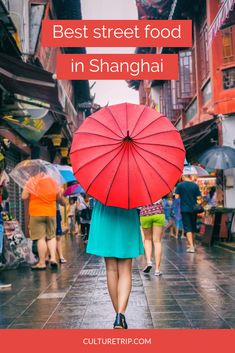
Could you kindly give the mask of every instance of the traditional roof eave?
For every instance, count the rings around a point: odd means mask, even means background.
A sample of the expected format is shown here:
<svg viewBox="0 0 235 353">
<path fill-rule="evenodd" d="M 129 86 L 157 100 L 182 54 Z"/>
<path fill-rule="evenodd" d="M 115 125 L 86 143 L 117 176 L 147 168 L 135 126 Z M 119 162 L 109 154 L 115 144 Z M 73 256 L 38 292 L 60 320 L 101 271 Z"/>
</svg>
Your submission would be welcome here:
<svg viewBox="0 0 235 353">
<path fill-rule="evenodd" d="M 210 46 L 214 37 L 215 37 L 217 33 L 226 20 L 229 16 L 230 12 L 234 10 L 235 2 L 235 0 L 225 0 L 222 4 L 215 18 L 210 26 L 208 30 L 208 45 Z"/>
</svg>

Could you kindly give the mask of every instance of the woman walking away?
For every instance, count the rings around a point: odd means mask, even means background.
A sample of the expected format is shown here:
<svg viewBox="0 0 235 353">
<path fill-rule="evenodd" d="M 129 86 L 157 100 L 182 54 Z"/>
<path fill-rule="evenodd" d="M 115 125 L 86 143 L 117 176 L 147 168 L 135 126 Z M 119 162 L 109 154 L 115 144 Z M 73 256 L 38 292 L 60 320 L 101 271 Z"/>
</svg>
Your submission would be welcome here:
<svg viewBox="0 0 235 353">
<path fill-rule="evenodd" d="M 81 235 L 85 243 L 87 243 L 89 235 L 90 226 L 91 218 L 91 210 L 89 201 L 89 197 L 88 195 L 84 195 L 84 199 L 82 200 L 81 198 L 77 203 L 77 209 L 79 212 L 80 221 L 81 229 Z"/>
<path fill-rule="evenodd" d="M 125 314 L 132 285 L 132 259 L 144 253 L 143 245 L 140 232 L 138 213 L 136 209 L 123 209 L 115 207 L 108 207 L 96 201 L 92 215 L 90 233 L 87 248 L 87 253 L 105 257 L 108 290 L 116 315 L 114 326 L 115 329 L 128 329 L 125 317 Z"/>
<path fill-rule="evenodd" d="M 57 251 L 59 258 L 59 262 L 62 264 L 67 262 L 63 255 L 62 244 L 62 240 L 63 234 L 62 227 L 61 222 L 62 224 L 62 219 L 60 209 L 60 205 L 61 203 L 64 207 L 66 204 L 65 200 L 63 200 L 59 203 L 57 200 L 56 218 L 56 235 Z"/>
<path fill-rule="evenodd" d="M 72 198 L 69 199 L 68 212 L 68 219 L 69 231 L 71 235 L 74 234 L 75 228 L 75 224 L 76 208 L 76 204 L 74 199 Z"/>
<path fill-rule="evenodd" d="M 140 220 L 141 224 L 144 234 L 144 243 L 145 253 L 147 264 L 143 271 L 145 273 L 149 273 L 153 265 L 152 260 L 152 256 L 153 246 L 154 244 L 154 248 L 155 264 L 156 265 L 155 272 L 155 276 L 159 276 L 163 274 L 160 270 L 162 251 L 161 238 L 162 240 L 163 229 L 165 222 L 165 218 L 162 200 L 159 201 L 151 205 L 145 206 L 141 208 L 140 215 Z"/>
</svg>

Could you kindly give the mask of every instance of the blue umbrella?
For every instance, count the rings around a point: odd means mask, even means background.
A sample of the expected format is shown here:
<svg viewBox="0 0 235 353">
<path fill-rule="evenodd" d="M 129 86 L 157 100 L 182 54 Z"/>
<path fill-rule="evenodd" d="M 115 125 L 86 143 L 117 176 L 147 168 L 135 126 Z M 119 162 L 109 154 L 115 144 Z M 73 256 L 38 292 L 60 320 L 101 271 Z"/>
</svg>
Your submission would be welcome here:
<svg viewBox="0 0 235 353">
<path fill-rule="evenodd" d="M 223 146 L 215 146 L 207 150 L 198 158 L 199 162 L 207 168 L 215 170 L 215 169 L 219 169 L 223 170 L 226 169 L 235 168 L 235 149 L 231 147 L 221 145 Z"/>
<path fill-rule="evenodd" d="M 70 182 L 77 181 L 73 173 L 72 167 L 65 165 L 57 165 L 59 164 L 55 165 L 63 178 L 65 181 L 66 182 Z"/>
</svg>

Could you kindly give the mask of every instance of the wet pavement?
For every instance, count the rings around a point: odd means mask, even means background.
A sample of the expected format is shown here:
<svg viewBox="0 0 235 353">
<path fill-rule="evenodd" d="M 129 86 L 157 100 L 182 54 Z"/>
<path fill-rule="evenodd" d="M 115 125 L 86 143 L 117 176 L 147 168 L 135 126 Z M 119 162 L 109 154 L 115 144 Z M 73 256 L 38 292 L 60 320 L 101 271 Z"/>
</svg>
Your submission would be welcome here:
<svg viewBox="0 0 235 353">
<path fill-rule="evenodd" d="M 186 243 L 184 239 L 176 241 L 166 236 L 164 240 L 164 253 L 162 265 L 163 276 L 159 278 L 152 274 L 144 275 L 141 270 L 144 265 L 144 257 L 134 261 L 133 278 L 133 288 L 126 316 L 130 328 L 235 328 L 235 253 L 220 247 L 206 248 L 199 245 L 196 254 L 189 254 L 185 252 Z M 33 272 L 28 268 L 0 272 L 0 278 L 5 282 L 12 282 L 12 289 L 0 290 L 0 328 L 111 328 L 115 315 L 107 292 L 105 272 L 103 259 L 88 255 L 84 251 L 84 247 L 79 238 L 66 236 L 65 251 L 69 263 L 60 266 L 58 272 L 53 272 L 49 269 L 44 272 Z"/>
</svg>

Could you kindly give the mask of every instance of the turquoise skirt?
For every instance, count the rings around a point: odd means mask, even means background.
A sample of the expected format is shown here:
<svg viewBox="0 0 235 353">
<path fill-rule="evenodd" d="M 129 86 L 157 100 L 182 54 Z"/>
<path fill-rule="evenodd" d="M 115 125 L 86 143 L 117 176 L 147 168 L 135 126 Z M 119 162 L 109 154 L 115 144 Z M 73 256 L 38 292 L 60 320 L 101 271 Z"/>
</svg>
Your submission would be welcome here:
<svg viewBox="0 0 235 353">
<path fill-rule="evenodd" d="M 94 209 L 93 209 L 88 242 L 86 253 L 104 257 L 127 258 L 135 258 L 144 253 L 143 244 L 140 229 L 139 217 L 136 209 L 132 209 L 130 210 L 106 206 L 97 201 Z"/>
</svg>

